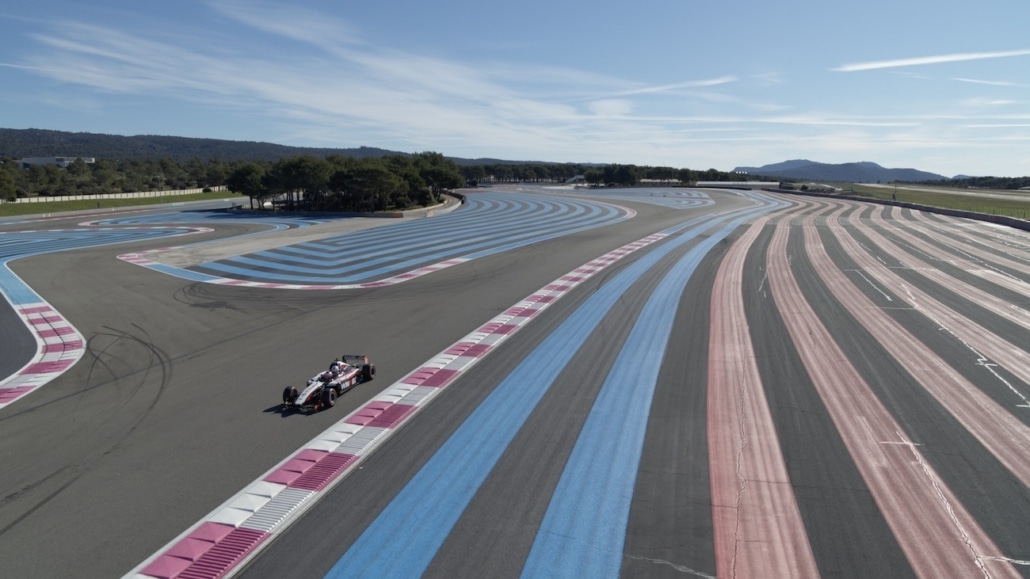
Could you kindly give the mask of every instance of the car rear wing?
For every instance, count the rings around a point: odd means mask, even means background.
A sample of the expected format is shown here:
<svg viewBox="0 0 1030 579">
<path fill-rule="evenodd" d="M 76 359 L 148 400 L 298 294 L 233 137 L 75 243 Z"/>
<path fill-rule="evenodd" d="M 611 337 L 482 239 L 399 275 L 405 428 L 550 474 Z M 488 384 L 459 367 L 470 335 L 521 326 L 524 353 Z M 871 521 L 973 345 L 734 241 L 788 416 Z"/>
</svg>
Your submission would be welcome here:
<svg viewBox="0 0 1030 579">
<path fill-rule="evenodd" d="M 340 356 L 340 361 L 351 365 L 358 366 L 362 366 L 369 363 L 367 355 L 351 355 L 345 354 Z"/>
</svg>

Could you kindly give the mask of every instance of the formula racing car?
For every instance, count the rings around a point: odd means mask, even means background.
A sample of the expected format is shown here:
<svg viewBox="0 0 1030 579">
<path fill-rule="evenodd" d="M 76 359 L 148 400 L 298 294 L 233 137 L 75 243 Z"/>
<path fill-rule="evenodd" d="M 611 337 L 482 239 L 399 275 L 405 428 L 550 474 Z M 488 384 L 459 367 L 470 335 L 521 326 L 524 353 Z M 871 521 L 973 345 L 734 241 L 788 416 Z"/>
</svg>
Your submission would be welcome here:
<svg viewBox="0 0 1030 579">
<path fill-rule="evenodd" d="M 367 355 L 342 355 L 331 363 L 328 370 L 321 372 L 308 380 L 304 388 L 300 390 L 292 386 L 284 388 L 282 409 L 284 412 L 292 410 L 311 412 L 333 407 L 338 397 L 348 390 L 359 384 L 374 379 L 375 373 L 375 365 L 370 363 Z"/>
</svg>

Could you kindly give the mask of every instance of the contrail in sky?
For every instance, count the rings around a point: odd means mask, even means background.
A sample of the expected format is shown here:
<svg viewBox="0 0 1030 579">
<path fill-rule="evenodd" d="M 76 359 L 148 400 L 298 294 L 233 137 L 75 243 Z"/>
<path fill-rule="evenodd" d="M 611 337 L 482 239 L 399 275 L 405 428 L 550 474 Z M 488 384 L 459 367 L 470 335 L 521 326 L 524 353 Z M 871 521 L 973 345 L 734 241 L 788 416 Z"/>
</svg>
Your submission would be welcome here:
<svg viewBox="0 0 1030 579">
<path fill-rule="evenodd" d="M 1030 55 L 1030 49 L 1012 51 L 975 53 L 969 53 L 942 55 L 872 62 L 847 64 L 831 69 L 840 72 L 849 72 L 921 65 L 964 61 Z"/>
</svg>

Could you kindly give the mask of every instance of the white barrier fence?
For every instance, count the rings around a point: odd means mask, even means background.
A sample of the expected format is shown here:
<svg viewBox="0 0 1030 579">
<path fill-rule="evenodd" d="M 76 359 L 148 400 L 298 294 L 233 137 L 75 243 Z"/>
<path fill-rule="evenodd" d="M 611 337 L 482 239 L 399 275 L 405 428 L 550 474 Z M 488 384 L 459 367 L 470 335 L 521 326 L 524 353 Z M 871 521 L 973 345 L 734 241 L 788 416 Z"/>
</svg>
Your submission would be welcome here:
<svg viewBox="0 0 1030 579">
<path fill-rule="evenodd" d="M 157 197 L 187 195 L 203 193 L 207 189 L 213 192 L 221 192 L 226 190 L 226 186 L 216 186 L 214 187 L 159 191 L 136 192 L 109 194 L 85 195 L 28 197 L 20 198 L 13 201 L 6 201 L 9 203 L 42 203 L 60 201 L 113 199 Z"/>
</svg>

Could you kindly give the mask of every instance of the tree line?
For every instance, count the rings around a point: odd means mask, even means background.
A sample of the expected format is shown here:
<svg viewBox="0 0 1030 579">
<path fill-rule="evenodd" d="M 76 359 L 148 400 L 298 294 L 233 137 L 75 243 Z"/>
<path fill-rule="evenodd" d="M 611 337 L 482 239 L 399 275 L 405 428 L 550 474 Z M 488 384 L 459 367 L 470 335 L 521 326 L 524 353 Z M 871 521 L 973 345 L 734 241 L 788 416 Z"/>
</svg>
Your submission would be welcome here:
<svg viewBox="0 0 1030 579">
<path fill-rule="evenodd" d="M 563 183 L 579 175 L 591 185 L 634 186 L 645 180 L 688 184 L 698 180 L 715 181 L 738 180 L 737 175 L 712 169 L 705 171 L 659 166 L 641 166 L 626 164 L 591 165 L 587 164 L 529 162 L 525 163 L 497 162 L 461 165 L 437 152 L 424 152 L 411 155 L 398 153 L 361 157 L 342 155 L 296 155 L 273 160 L 227 161 L 217 158 L 122 160 L 97 159 L 95 163 L 86 163 L 79 159 L 63 168 L 52 165 L 31 165 L 22 169 L 14 158 L 0 159 L 0 199 L 11 200 L 21 197 L 86 195 L 226 186 L 229 190 L 250 197 L 252 205 L 262 206 L 270 201 L 286 209 L 322 211 L 385 211 L 427 205 L 437 201 L 444 190 L 490 183 L 548 182 Z"/>
<path fill-rule="evenodd" d="M 599 165 L 595 164 L 553 163 L 491 163 L 461 166 L 461 170 L 467 182 L 474 185 L 480 182 L 564 182 L 581 174 L 586 184 L 612 186 L 635 186 L 646 180 L 688 185 L 700 181 L 738 181 L 742 178 L 738 174 L 711 169 L 700 171 L 687 168 L 677 168 L 666 166 L 641 166 L 630 164 L 613 164 Z"/>
<path fill-rule="evenodd" d="M 375 158 L 357 158 L 334 155 L 323 158 L 305 155 L 286 158 L 275 162 L 246 162 L 228 175 L 225 184 L 230 190 L 250 197 L 252 205 L 263 206 L 266 200 L 272 200 L 286 210 L 339 211 L 371 212 L 403 209 L 417 205 L 426 206 L 439 200 L 443 191 L 462 187 L 466 182 L 457 165 L 437 152 L 423 152 L 411 156 L 396 154 Z"/>
<path fill-rule="evenodd" d="M 225 186 L 231 191 L 248 196 L 260 205 L 273 198 L 290 209 L 361 211 L 377 211 L 429 204 L 439 198 L 441 191 L 461 187 L 466 183 L 457 165 L 439 153 L 427 152 L 413 155 L 392 154 L 379 157 L 357 158 L 339 155 L 322 156 L 300 155 L 277 160 L 233 161 L 192 159 L 182 162 L 167 158 L 160 159 L 115 161 L 103 159 L 88 164 L 79 158 L 64 168 L 53 165 L 30 165 L 22 169 L 14 158 L 0 159 L 0 200 L 12 200 L 23 197 L 88 195 Z"/>
<path fill-rule="evenodd" d="M 701 181 L 741 181 L 741 176 L 731 172 L 725 172 L 714 169 L 699 171 L 686 168 L 676 168 L 664 166 L 645 166 L 610 164 L 603 167 L 589 169 L 584 174 L 585 181 L 590 184 L 619 185 L 634 186 L 646 180 L 671 183 L 676 182 L 689 185 Z"/>
<path fill-rule="evenodd" d="M 227 163 L 219 159 L 202 160 L 196 159 L 180 162 L 169 159 L 131 160 L 116 160 L 98 159 L 93 163 L 86 163 L 78 159 L 64 168 L 53 165 L 30 165 L 23 169 L 14 158 L 0 159 L 0 199 L 9 200 L 22 197 L 85 195 L 211 187 L 225 184 L 226 179 L 239 163 Z"/>
</svg>

